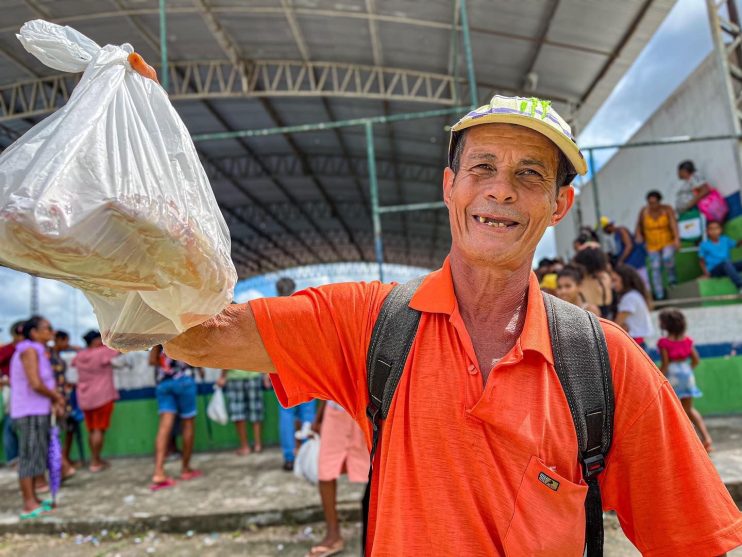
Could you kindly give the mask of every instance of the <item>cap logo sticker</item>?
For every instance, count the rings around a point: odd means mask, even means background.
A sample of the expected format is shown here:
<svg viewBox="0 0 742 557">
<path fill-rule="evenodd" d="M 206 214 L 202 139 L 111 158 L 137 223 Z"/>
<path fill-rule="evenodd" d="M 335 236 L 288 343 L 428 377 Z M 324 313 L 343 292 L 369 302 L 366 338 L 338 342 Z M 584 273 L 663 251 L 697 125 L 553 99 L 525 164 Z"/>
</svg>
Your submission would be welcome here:
<svg viewBox="0 0 742 557">
<path fill-rule="evenodd" d="M 550 477 L 541 471 L 538 476 L 538 480 L 542 482 L 545 485 L 552 490 L 556 492 L 558 490 L 560 483 L 556 480 Z"/>
<path fill-rule="evenodd" d="M 541 119 L 545 121 L 552 102 L 548 100 L 542 100 L 532 96 L 530 99 L 523 99 L 520 103 L 519 110 L 523 113 L 529 113 L 531 117 L 535 117 L 537 108 L 540 107 L 541 111 Z"/>
</svg>

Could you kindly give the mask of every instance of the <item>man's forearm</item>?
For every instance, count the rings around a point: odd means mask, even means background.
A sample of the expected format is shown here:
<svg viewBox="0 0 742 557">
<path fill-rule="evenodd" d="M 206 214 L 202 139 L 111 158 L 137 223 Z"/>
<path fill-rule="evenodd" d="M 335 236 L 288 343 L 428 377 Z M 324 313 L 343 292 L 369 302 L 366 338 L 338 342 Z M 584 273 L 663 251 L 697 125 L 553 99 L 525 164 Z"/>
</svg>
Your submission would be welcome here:
<svg viewBox="0 0 742 557">
<path fill-rule="evenodd" d="M 165 351 L 171 358 L 185 362 L 193 366 L 227 369 L 243 369 L 266 372 L 275 371 L 261 338 L 251 309 L 248 304 L 233 304 L 228 306 L 218 315 L 176 337 L 164 345 Z"/>
</svg>

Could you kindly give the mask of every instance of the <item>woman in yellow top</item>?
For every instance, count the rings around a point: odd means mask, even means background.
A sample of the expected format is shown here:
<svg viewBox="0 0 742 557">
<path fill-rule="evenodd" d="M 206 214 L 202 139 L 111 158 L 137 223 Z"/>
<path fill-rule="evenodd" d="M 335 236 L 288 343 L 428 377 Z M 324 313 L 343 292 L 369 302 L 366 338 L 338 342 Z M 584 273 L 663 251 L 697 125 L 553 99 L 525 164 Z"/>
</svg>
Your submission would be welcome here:
<svg viewBox="0 0 742 557">
<path fill-rule="evenodd" d="M 676 282 L 674 254 L 676 250 L 680 245 L 680 240 L 677 222 L 673 208 L 669 205 L 662 204 L 662 194 L 654 189 L 646 194 L 647 205 L 640 210 L 635 238 L 637 242 L 645 242 L 650 262 L 652 288 L 655 300 L 665 299 L 665 293 L 662 276 L 662 268 L 666 272 L 668 283 L 673 286 Z"/>
</svg>

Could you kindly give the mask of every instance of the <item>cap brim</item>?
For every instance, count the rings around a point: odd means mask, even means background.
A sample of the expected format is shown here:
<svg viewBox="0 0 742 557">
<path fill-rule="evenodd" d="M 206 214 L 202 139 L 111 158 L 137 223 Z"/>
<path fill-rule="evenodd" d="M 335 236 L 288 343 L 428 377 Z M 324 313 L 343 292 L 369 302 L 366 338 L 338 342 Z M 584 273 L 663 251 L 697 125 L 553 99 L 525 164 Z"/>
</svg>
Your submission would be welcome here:
<svg viewBox="0 0 742 557">
<path fill-rule="evenodd" d="M 486 124 L 501 123 L 519 125 L 526 127 L 542 134 L 552 141 L 564 154 L 570 162 L 578 174 L 583 175 L 587 174 L 587 164 L 576 143 L 544 121 L 527 115 L 513 114 L 489 114 L 460 121 L 451 128 L 451 138 L 449 146 L 449 161 L 452 154 L 451 152 L 454 146 L 454 135 L 470 127 Z"/>
</svg>

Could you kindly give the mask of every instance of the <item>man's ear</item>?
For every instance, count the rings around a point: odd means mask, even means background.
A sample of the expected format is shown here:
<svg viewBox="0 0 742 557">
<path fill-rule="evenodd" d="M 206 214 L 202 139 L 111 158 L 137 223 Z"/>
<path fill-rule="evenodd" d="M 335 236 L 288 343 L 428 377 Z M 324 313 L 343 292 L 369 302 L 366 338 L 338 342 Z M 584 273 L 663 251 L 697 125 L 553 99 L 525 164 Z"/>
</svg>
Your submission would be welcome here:
<svg viewBox="0 0 742 557">
<path fill-rule="evenodd" d="M 444 168 L 443 181 L 443 199 L 445 204 L 449 207 L 449 202 L 452 192 L 453 186 L 454 188 L 455 172 L 449 167 Z"/>
<path fill-rule="evenodd" d="M 575 193 L 574 187 L 570 185 L 560 187 L 558 192 L 555 209 L 552 215 L 550 226 L 554 226 L 560 222 L 564 218 L 571 208 L 573 206 Z"/>
</svg>

